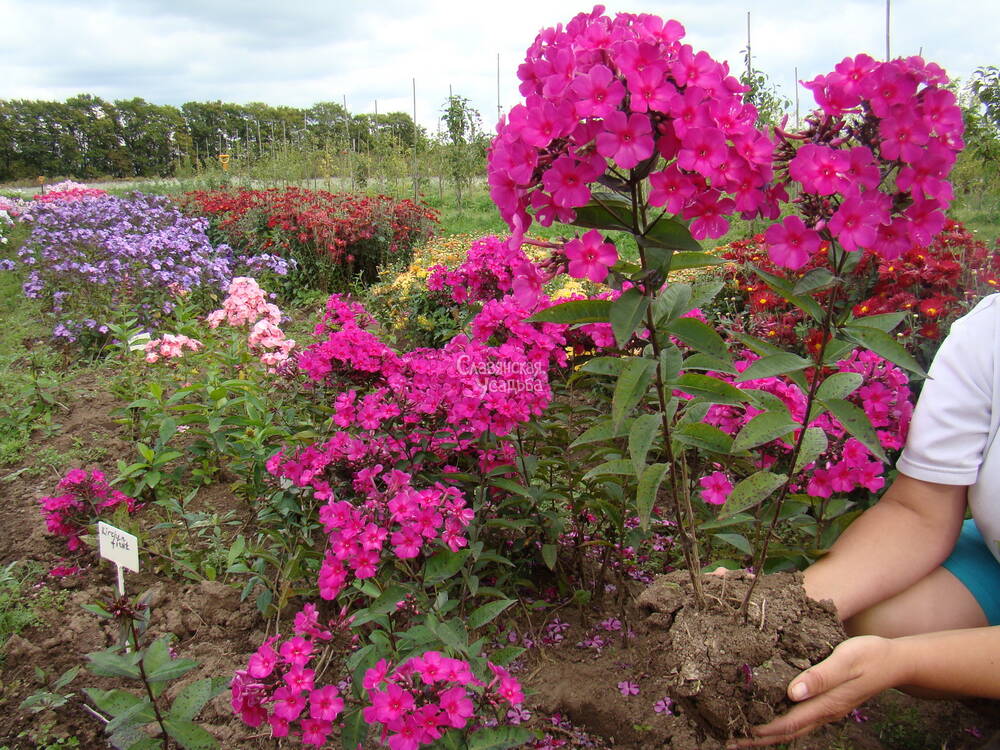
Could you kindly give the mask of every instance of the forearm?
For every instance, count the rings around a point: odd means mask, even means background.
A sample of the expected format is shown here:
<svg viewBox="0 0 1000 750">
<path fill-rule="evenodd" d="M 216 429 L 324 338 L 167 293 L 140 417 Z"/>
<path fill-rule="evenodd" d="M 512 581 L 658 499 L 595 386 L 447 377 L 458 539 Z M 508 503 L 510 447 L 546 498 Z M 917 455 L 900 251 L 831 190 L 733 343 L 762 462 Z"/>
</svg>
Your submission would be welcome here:
<svg viewBox="0 0 1000 750">
<path fill-rule="evenodd" d="M 805 572 L 805 589 L 813 599 L 833 599 L 841 619 L 846 619 L 910 586 L 938 567 L 951 551 L 960 529 L 965 507 L 965 488 L 931 484 L 901 475 L 878 503 L 859 517 L 840 537 L 828 554 Z"/>
<path fill-rule="evenodd" d="M 895 686 L 917 689 L 937 694 L 1000 698 L 1000 626 L 936 632 L 892 639 L 893 662 L 899 671 Z"/>
</svg>

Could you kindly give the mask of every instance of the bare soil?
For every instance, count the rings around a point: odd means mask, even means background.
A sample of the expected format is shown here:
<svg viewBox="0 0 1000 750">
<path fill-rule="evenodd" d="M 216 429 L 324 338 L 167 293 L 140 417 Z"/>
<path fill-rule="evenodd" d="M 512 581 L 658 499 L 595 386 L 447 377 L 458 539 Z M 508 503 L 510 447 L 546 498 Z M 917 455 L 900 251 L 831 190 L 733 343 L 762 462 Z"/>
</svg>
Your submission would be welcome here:
<svg viewBox="0 0 1000 750">
<path fill-rule="evenodd" d="M 662 578 L 605 610 L 556 608 L 541 613 L 549 621 L 558 616 L 567 623 L 558 643 L 537 638 L 518 674 L 529 690 L 530 725 L 551 738 L 544 746 L 630 748 L 718 748 L 729 738 L 785 709 L 784 685 L 800 668 L 823 657 L 843 636 L 830 609 L 805 599 L 793 575 L 765 578 L 755 595 L 749 622 L 741 626 L 733 616 L 743 582 L 729 578 L 707 582 L 713 609 L 700 612 L 687 599 L 685 577 Z M 30 590 L 42 621 L 10 639 L 0 655 L 0 749 L 106 748 L 102 721 L 84 706 L 83 687 L 125 687 L 82 671 L 66 690 L 75 696 L 61 709 L 33 714 L 18 708 L 23 699 L 40 689 L 33 670 L 38 665 L 53 677 L 82 662 L 85 653 L 110 646 L 116 638 L 115 628 L 80 607 L 112 595 L 115 577 L 112 567 L 90 556 L 80 574 L 63 578 L 42 575 Z M 46 535 L 36 499 L 53 491 L 58 475 L 31 471 L 38 452 L 92 446 L 111 457 L 128 457 L 132 447 L 110 413 L 118 405 L 96 382 L 80 383 L 67 412 L 56 416 L 62 430 L 49 437 L 38 436 L 35 449 L 21 465 L 0 468 L 0 566 L 15 560 L 33 560 L 44 570 L 69 562 L 63 543 Z M 232 674 L 264 638 L 266 625 L 250 601 L 240 602 L 238 590 L 222 583 L 166 579 L 148 571 L 126 576 L 129 593 L 153 590 L 150 633 L 174 633 L 178 655 L 201 663 L 184 681 Z M 795 743 L 796 749 L 921 750 L 979 748 L 1000 726 L 997 703 L 926 702 L 891 691 L 869 703 L 854 716 Z M 279 744 L 241 723 L 228 708 L 228 692 L 213 700 L 200 717 L 224 748 L 274 748 Z M 220 483 L 199 496 L 199 502 L 221 510 L 250 511 Z M 620 616 L 622 630 L 604 634 L 608 643 L 601 650 L 577 646 L 594 633 L 598 620 Z M 670 712 L 656 712 L 654 706 L 666 697 L 672 701 Z M 623 695 L 618 682 L 633 682 L 638 693 Z"/>
</svg>

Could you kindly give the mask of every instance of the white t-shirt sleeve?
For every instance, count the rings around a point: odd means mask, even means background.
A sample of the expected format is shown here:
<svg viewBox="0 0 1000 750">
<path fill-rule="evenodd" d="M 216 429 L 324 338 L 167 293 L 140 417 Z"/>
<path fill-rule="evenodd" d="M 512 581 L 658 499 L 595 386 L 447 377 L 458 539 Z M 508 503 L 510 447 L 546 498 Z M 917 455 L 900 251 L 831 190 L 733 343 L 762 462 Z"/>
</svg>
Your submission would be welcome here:
<svg viewBox="0 0 1000 750">
<path fill-rule="evenodd" d="M 1000 312 L 1000 295 L 992 295 L 981 301 L 971 312 L 955 322 L 935 357 L 914 412 L 905 447 L 896 466 L 901 473 L 924 481 L 953 485 L 972 485 L 976 483 L 993 421 L 995 353 L 998 332 L 997 317 Z"/>
</svg>

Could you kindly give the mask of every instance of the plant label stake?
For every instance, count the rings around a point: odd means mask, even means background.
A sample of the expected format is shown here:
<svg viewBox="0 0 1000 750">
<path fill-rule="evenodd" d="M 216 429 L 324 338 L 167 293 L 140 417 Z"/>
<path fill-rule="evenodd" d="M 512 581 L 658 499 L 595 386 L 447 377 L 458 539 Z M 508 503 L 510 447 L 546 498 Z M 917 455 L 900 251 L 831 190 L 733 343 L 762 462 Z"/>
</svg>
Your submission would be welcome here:
<svg viewBox="0 0 1000 750">
<path fill-rule="evenodd" d="M 110 560 L 116 565 L 117 571 L 118 592 L 119 596 L 124 596 L 124 576 L 123 569 L 126 568 L 137 573 L 139 569 L 138 544 L 137 537 L 99 520 L 98 525 L 99 553 L 102 558 Z"/>
</svg>

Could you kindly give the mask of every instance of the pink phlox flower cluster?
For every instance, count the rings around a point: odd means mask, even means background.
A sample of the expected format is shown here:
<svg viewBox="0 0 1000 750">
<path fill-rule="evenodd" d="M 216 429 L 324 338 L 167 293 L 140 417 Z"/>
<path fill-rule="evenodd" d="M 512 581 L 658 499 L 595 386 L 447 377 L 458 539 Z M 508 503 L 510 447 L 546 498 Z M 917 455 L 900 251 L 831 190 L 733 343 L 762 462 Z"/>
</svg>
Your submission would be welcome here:
<svg viewBox="0 0 1000 750">
<path fill-rule="evenodd" d="M 514 271 L 528 265 L 534 267 L 530 260 L 519 247 L 513 247 L 492 235 L 477 239 L 471 243 L 466 259 L 453 270 L 441 265 L 433 266 L 427 279 L 427 289 L 436 292 L 448 291 L 452 300 L 459 304 L 492 300 L 513 292 L 515 280 L 519 277 Z M 542 274 L 535 274 L 540 280 Z"/>
<path fill-rule="evenodd" d="M 756 109 L 741 100 L 746 89 L 731 75 L 727 66 L 679 41 L 685 33 L 681 24 L 647 15 L 617 14 L 612 20 L 599 5 L 592 13 L 578 15 L 566 25 L 541 31 L 518 70 L 524 100 L 499 122 L 489 156 L 488 180 L 493 198 L 507 224 L 527 229 L 533 217 L 544 225 L 572 220 L 575 209 L 591 200 L 589 186 L 609 170 L 629 170 L 653 160 L 649 203 L 690 220 L 695 238 L 718 237 L 728 230 L 727 214 L 776 217 L 779 193 L 770 188 L 774 142 L 755 128 Z M 598 276 L 598 268 L 591 262 L 589 272 Z"/>
<path fill-rule="evenodd" d="M 18 218 L 30 210 L 29 203 L 23 199 L 0 196 L 0 211 L 4 212 L 12 218 Z"/>
<path fill-rule="evenodd" d="M 701 495 L 704 502 L 711 505 L 724 505 L 732 491 L 734 486 L 726 475 L 720 471 L 715 471 L 698 479 L 701 486 Z"/>
<path fill-rule="evenodd" d="M 499 706 L 503 703 L 516 708 L 525 700 L 520 685 L 504 668 L 489 664 L 495 678 L 486 686 L 476 678 L 468 662 L 448 657 L 436 651 L 428 651 L 417 657 L 411 657 L 393 671 L 390 663 L 383 659 L 365 673 L 363 685 L 368 692 L 369 705 L 362 710 L 363 719 L 370 725 L 381 725 L 381 741 L 393 750 L 413 750 L 434 743 L 448 730 L 465 728 L 476 715 L 477 701 L 483 705 Z"/>
<path fill-rule="evenodd" d="M 274 304 L 268 302 L 266 292 L 260 288 L 255 279 L 248 277 L 236 277 L 231 281 L 222 308 L 214 311 L 207 316 L 207 321 L 210 327 L 215 328 L 224 321 L 234 326 L 243 326 L 250 325 L 263 318 L 278 326 L 281 321 L 281 312 Z"/>
<path fill-rule="evenodd" d="M 199 340 L 193 339 L 181 334 L 172 334 L 168 333 L 157 339 L 151 339 L 143 347 L 146 362 L 154 363 L 162 359 L 168 360 L 181 357 L 184 350 L 197 351 L 204 346 Z"/>
<path fill-rule="evenodd" d="M 96 188 L 91 188 L 84 184 L 68 180 L 50 185 L 43 193 L 36 193 L 31 199 L 37 202 L 71 202 L 103 197 L 109 195 L 106 191 Z"/>
<path fill-rule="evenodd" d="M 888 259 L 896 258 L 914 246 L 926 246 L 942 228 L 953 192 L 947 178 L 963 145 L 963 119 L 954 94 L 943 87 L 949 82 L 941 67 L 917 57 L 881 62 L 865 54 L 843 60 L 832 73 L 803 84 L 812 91 L 823 112 L 812 118 L 813 126 L 804 136 L 807 140 L 788 161 L 788 177 L 800 184 L 804 196 L 799 199 L 811 215 L 805 224 L 796 217 L 787 217 L 781 225 L 772 226 L 765 234 L 771 260 L 791 268 L 800 268 L 825 239 L 834 238 L 848 251 L 871 249 Z"/>
<path fill-rule="evenodd" d="M 835 369 L 840 372 L 856 372 L 864 375 L 864 383 L 846 398 L 863 409 L 875 428 L 882 447 L 889 450 L 899 449 L 903 445 L 913 408 L 907 376 L 902 370 L 871 351 L 855 349 L 844 359 L 838 362 Z M 850 436 L 842 424 L 828 411 L 814 418 L 807 426 L 821 428 L 828 438 L 828 448 L 815 462 L 802 469 L 809 474 L 805 489 L 811 496 L 828 497 L 835 493 L 847 493 L 860 486 L 874 492 L 884 485 L 883 466 L 860 441 Z M 735 377 L 716 373 L 718 377 L 742 389 L 765 391 L 778 397 L 787 408 L 792 419 L 801 424 L 805 418 L 806 397 L 798 387 L 783 378 L 773 377 L 734 383 Z M 748 421 L 763 411 L 751 405 L 740 407 L 716 404 L 710 407 L 703 421 L 716 427 L 734 437 Z M 733 489 L 731 478 L 717 469 L 699 479 L 703 501 L 712 504 L 723 504 Z M 788 453 L 793 449 L 790 440 L 776 439 L 759 449 L 758 466 L 764 469 L 774 464 L 782 453 Z M 742 373 L 758 356 L 745 351 L 742 357 L 733 364 Z"/>
<path fill-rule="evenodd" d="M 430 487 L 418 490 L 410 484 L 411 477 L 404 472 L 393 470 L 383 472 L 380 464 L 356 474 L 355 485 L 367 494 L 366 502 L 359 506 L 346 501 L 329 500 L 320 510 L 319 519 L 328 538 L 327 548 L 318 578 L 320 597 L 333 600 L 353 578 L 365 579 L 377 576 L 388 546 L 394 556 L 403 560 L 415 558 L 426 551 L 426 546 L 438 539 L 454 552 L 468 544 L 463 531 L 472 519 L 472 512 L 466 505 L 464 494 L 458 488 L 436 483 Z M 376 486 L 376 479 L 383 487 Z"/>
<path fill-rule="evenodd" d="M 248 337 L 248 343 L 251 350 L 259 354 L 260 361 L 273 371 L 289 359 L 291 351 L 297 343 L 293 340 L 286 338 L 284 332 L 268 319 L 261 319 L 254 324 Z"/>
<path fill-rule="evenodd" d="M 110 487 L 103 472 L 95 470 L 72 469 L 57 485 L 62 494 L 40 498 L 39 502 L 45 516 L 46 528 L 51 533 L 66 538 L 68 550 L 75 551 L 81 547 L 81 536 L 87 532 L 87 527 L 120 505 L 124 505 L 130 515 L 140 507 L 138 501 Z"/>
<path fill-rule="evenodd" d="M 211 328 L 216 328 L 224 321 L 235 327 L 252 325 L 248 340 L 249 349 L 259 356 L 260 361 L 272 372 L 288 360 L 296 342 L 287 338 L 279 326 L 283 315 L 277 306 L 268 302 L 266 293 L 251 277 L 235 277 L 230 284 L 222 308 L 214 311 L 207 316 L 206 321 Z"/>
<path fill-rule="evenodd" d="M 325 743 L 345 705 L 338 686 L 332 685 L 316 685 L 316 672 L 308 666 L 319 654 L 318 645 L 332 637 L 329 631 L 320 628 L 315 605 L 308 604 L 295 618 L 295 635 L 274 648 L 281 635 L 270 637 L 250 656 L 246 669 L 237 670 L 230 684 L 232 708 L 248 726 L 257 727 L 267 722 L 275 739 L 291 735 L 293 722 L 298 721 L 302 744 L 320 746 Z"/>
</svg>

